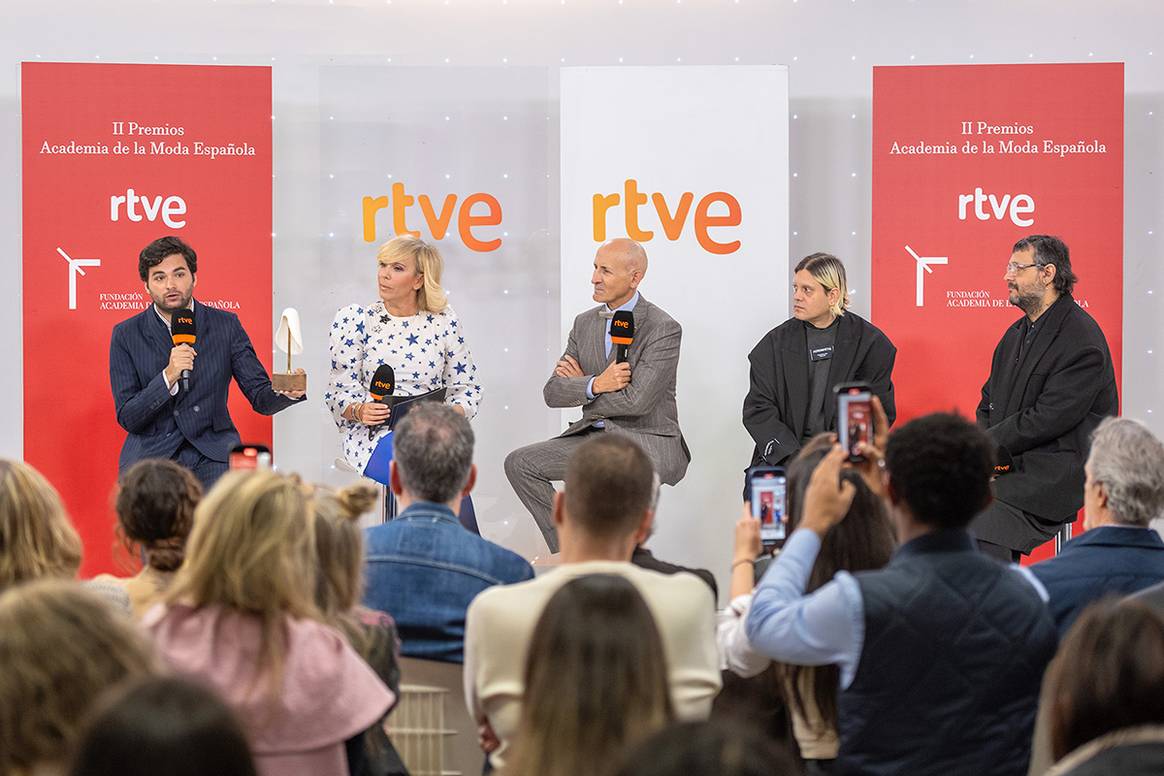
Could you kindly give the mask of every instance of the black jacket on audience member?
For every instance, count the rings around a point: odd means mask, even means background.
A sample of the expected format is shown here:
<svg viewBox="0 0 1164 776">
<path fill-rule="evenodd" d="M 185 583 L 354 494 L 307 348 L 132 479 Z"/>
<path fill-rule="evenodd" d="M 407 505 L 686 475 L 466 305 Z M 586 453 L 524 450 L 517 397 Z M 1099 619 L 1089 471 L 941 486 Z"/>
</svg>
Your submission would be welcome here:
<svg viewBox="0 0 1164 776">
<path fill-rule="evenodd" d="M 658 559 L 647 549 L 641 545 L 637 545 L 634 550 L 631 559 L 632 564 L 642 568 L 670 575 L 681 572 L 692 573 L 708 585 L 712 592 L 714 601 L 718 601 L 718 587 L 714 576 L 709 570 L 684 567 Z"/>
<path fill-rule="evenodd" d="M 743 424 L 756 444 L 751 463 L 783 464 L 801 448 L 809 400 L 809 360 L 804 322 L 792 317 L 766 334 L 749 354 L 750 386 L 743 405 Z M 879 397 L 891 425 L 895 418 L 894 391 L 891 376 L 897 349 L 880 330 L 854 313 L 846 311 L 840 318 L 828 375 L 829 390 L 825 402 L 825 425 L 828 430 L 836 430 L 836 405 L 832 398 L 831 387 L 844 382 L 862 381 L 870 384 L 873 393 Z"/>
<path fill-rule="evenodd" d="M 859 664 L 853 682 L 839 695 L 838 720 L 840 743 L 836 772 L 841 774 L 933 776 L 976 774 L 995 776 L 1026 776 L 1038 697 L 1044 669 L 1058 647 L 1055 627 L 1046 606 L 1032 584 L 1017 571 L 978 552 L 971 536 L 963 530 L 944 530 L 921 536 L 901 546 L 885 569 L 855 574 L 864 605 L 865 631 Z"/>
<path fill-rule="evenodd" d="M 1026 354 L 1019 358 L 1024 329 L 1022 318 L 1007 329 L 994 352 L 991 368 L 977 411 L 977 421 L 999 447 L 1001 461 L 1012 461 L 1012 471 L 998 477 L 993 484 L 996 499 L 1027 514 L 1026 521 L 1000 507 L 989 508 L 970 526 L 978 538 L 1025 553 L 1055 534 L 1062 523 L 1072 519 L 1083 504 L 1084 464 L 1090 448 L 1090 436 L 1104 417 L 1119 414 L 1119 399 L 1111 355 L 1104 334 L 1094 319 L 1076 303 L 1072 295 L 1064 294 L 1038 318 L 1039 331 Z"/>
</svg>

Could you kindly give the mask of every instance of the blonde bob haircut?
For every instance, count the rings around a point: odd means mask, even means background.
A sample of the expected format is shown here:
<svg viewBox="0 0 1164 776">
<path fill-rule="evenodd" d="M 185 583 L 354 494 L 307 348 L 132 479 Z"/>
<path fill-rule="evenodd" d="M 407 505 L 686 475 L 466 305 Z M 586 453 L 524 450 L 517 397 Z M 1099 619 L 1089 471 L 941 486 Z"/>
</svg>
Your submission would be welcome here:
<svg viewBox="0 0 1164 776">
<path fill-rule="evenodd" d="M 376 259 L 381 262 L 411 262 L 417 273 L 423 275 L 424 283 L 417 293 L 418 310 L 429 312 L 442 313 L 447 307 L 447 296 L 441 285 L 443 269 L 443 258 L 435 246 L 410 235 L 401 235 L 390 240 L 380 247 Z"/>
<path fill-rule="evenodd" d="M 0 459 L 0 592 L 23 581 L 47 577 L 68 579 L 74 577 L 80 565 L 82 549 L 80 538 L 69 520 L 58 493 L 40 473 L 23 462 Z"/>
<path fill-rule="evenodd" d="M 38 765 L 51 765 L 63 760 L 76 740 L 85 719 L 102 692 L 125 680 L 153 674 L 159 669 L 151 644 L 126 615 L 116 610 L 100 596 L 71 581 L 46 579 L 24 583 L 0 595 L 0 700 L 0 774 L 29 773 Z"/>
<path fill-rule="evenodd" d="M 850 305 L 850 301 L 845 269 L 841 261 L 836 257 L 828 253 L 818 252 L 805 257 L 795 267 L 795 272 L 806 270 L 812 275 L 815 280 L 823 286 L 826 294 L 835 289 L 840 290 L 837 302 L 830 306 L 830 311 L 838 317 L 843 315 L 845 311 Z"/>
<path fill-rule="evenodd" d="M 237 471 L 226 474 L 195 509 L 194 525 L 187 544 L 185 559 L 164 599 L 197 607 L 216 605 L 255 617 L 262 623 L 257 675 L 265 675 L 274 694 L 281 685 L 281 672 L 286 649 L 284 623 L 286 617 L 320 619 L 314 600 L 315 562 L 314 521 L 308 519 L 309 492 L 295 480 L 266 470 Z"/>
</svg>

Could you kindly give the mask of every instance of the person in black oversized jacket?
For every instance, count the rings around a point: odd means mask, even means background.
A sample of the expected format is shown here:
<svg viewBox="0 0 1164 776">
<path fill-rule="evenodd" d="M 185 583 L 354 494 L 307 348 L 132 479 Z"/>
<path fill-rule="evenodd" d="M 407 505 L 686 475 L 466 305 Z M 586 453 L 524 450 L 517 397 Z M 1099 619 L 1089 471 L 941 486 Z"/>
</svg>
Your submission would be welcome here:
<svg viewBox="0 0 1164 776">
<path fill-rule="evenodd" d="M 750 388 L 743 405 L 743 424 L 755 442 L 752 464 L 780 465 L 792 458 L 806 441 L 819 433 L 837 430 L 836 403 L 831 389 L 839 383 L 862 381 L 868 383 L 879 398 L 891 424 L 896 414 L 891 375 L 897 351 L 886 335 L 866 320 L 847 310 L 850 303 L 844 265 L 832 254 L 814 253 L 801 260 L 795 269 L 793 317 L 767 333 L 750 353 Z"/>
<path fill-rule="evenodd" d="M 1005 276 L 1010 302 L 1026 314 L 1006 330 L 994 353 L 990 370 L 977 411 L 977 421 L 999 448 L 993 502 L 970 526 L 982 550 L 1005 560 L 1016 559 L 1055 535 L 1063 523 L 1071 521 L 1083 504 L 1084 468 L 1093 431 L 1105 417 L 1119 414 L 1119 398 L 1111 354 L 1102 329 L 1071 295 L 1077 279 L 1071 268 L 1068 246 L 1055 236 L 1031 235 L 1015 243 Z"/>
</svg>

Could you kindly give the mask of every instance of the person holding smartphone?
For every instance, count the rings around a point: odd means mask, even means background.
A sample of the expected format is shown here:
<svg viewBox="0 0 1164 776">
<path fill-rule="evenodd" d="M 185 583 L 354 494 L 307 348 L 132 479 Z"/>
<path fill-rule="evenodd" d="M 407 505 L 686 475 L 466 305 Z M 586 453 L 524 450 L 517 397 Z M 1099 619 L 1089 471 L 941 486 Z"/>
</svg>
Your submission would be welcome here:
<svg viewBox="0 0 1164 776">
<path fill-rule="evenodd" d="M 790 460 L 814 434 L 837 431 L 837 413 L 832 389 L 839 383 L 866 382 L 872 394 L 879 398 L 891 425 L 896 415 L 892 377 L 896 348 L 881 330 L 848 309 L 850 302 L 844 265 L 833 255 L 815 252 L 797 263 L 793 287 L 793 317 L 768 332 L 750 352 L 750 387 L 743 404 L 743 424 L 755 442 L 751 464 L 781 465 Z"/>
</svg>

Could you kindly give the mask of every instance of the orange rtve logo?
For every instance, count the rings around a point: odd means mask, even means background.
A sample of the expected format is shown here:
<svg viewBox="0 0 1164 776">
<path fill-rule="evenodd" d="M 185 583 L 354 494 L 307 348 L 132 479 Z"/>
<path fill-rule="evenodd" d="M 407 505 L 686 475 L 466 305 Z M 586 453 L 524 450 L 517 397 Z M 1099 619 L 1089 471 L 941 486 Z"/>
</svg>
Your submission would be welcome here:
<svg viewBox="0 0 1164 776">
<path fill-rule="evenodd" d="M 186 317 L 179 317 L 177 321 L 181 324 L 186 324 L 193 325 L 193 319 Z"/>
<path fill-rule="evenodd" d="M 490 194 L 480 192 L 467 195 L 457 208 L 458 195 L 448 194 L 442 202 L 440 212 L 436 212 L 431 198 L 425 194 L 414 196 L 406 193 L 404 182 L 392 183 L 391 198 L 387 195 L 377 197 L 365 196 L 362 200 L 363 226 L 363 238 L 365 242 L 376 242 L 376 216 L 379 211 L 391 207 L 393 234 L 420 237 L 420 232 L 409 228 L 407 224 L 408 209 L 418 202 L 422 217 L 432 238 L 438 241 L 444 239 L 452 221 L 453 213 L 457 210 L 457 228 L 461 241 L 470 249 L 476 252 L 492 252 L 501 246 L 501 238 L 482 240 L 475 235 L 473 229 L 480 227 L 494 227 L 502 224 L 502 210 L 498 199 Z M 474 206 L 479 205 L 484 212 L 473 213 Z"/>
<path fill-rule="evenodd" d="M 375 387 L 380 388 L 389 393 L 392 389 L 392 384 L 382 381 L 374 381 Z"/>
<path fill-rule="evenodd" d="M 682 192 L 675 210 L 671 210 L 663 193 L 657 192 L 649 195 L 639 192 L 637 180 L 628 178 L 625 182 L 623 196 L 618 193 L 593 195 L 593 240 L 600 243 L 606 241 L 608 211 L 623 206 L 626 235 L 636 241 L 647 242 L 653 239 L 654 231 L 642 229 L 639 220 L 639 207 L 651 201 L 664 234 L 669 241 L 677 241 L 680 237 L 694 201 L 694 193 Z M 701 247 L 709 253 L 724 255 L 736 252 L 741 246 L 740 240 L 720 242 L 712 238 L 709 229 L 740 226 L 742 219 L 741 207 L 737 199 L 729 193 L 716 191 L 703 196 L 695 206 L 694 234 Z M 710 210 L 715 202 L 726 206 L 726 214 L 711 215 Z"/>
<path fill-rule="evenodd" d="M 612 325 L 620 327 L 629 329 L 629 322 L 624 320 L 612 320 Z"/>
</svg>

